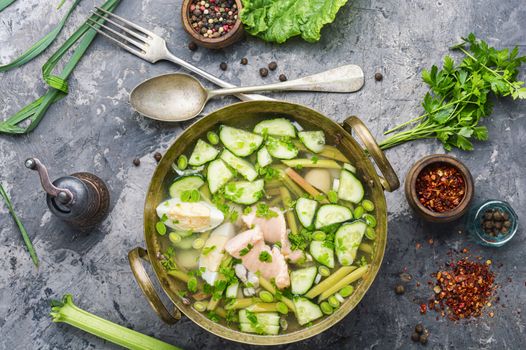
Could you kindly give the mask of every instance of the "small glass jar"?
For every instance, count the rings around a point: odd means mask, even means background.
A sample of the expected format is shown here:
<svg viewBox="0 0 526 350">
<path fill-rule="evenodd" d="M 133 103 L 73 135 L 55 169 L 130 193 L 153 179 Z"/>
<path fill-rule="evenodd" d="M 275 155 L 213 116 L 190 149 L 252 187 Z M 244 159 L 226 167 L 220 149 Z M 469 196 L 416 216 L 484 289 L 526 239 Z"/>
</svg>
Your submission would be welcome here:
<svg viewBox="0 0 526 350">
<path fill-rule="evenodd" d="M 498 200 L 489 200 L 479 205 L 474 206 L 470 209 L 466 222 L 468 231 L 475 240 L 478 243 L 485 246 L 495 247 L 499 247 L 511 240 L 517 231 L 518 227 L 518 216 L 512 208 L 507 202 Z M 484 214 L 489 210 L 493 210 L 498 209 L 508 214 L 511 225 L 509 228 L 507 233 L 499 233 L 498 235 L 494 236 L 488 234 L 483 230 L 482 226 Z"/>
</svg>

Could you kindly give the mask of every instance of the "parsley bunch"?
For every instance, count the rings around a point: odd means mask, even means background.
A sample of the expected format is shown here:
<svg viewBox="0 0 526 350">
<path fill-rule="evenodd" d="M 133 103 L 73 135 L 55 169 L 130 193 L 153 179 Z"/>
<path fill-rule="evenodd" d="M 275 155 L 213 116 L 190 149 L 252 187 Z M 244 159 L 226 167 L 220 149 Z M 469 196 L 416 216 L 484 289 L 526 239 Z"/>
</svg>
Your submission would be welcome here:
<svg viewBox="0 0 526 350">
<path fill-rule="evenodd" d="M 399 132 L 389 137 L 379 144 L 382 149 L 387 149 L 412 140 L 431 138 L 437 138 L 443 145 L 446 150 L 450 150 L 454 147 L 464 150 L 473 150 L 472 138 L 483 141 L 488 139 L 488 129 L 484 126 L 480 125 L 481 119 L 490 115 L 492 110 L 492 104 L 489 98 L 490 94 L 497 96 L 506 96 L 511 95 L 513 99 L 526 99 L 526 89 L 523 81 L 517 81 L 518 69 L 522 63 L 526 61 L 526 56 L 518 56 L 518 48 L 497 50 L 483 41 L 478 39 L 471 33 L 452 49 L 461 51 L 465 56 L 458 65 L 448 54 L 444 59 L 441 71 L 434 64 L 430 71 L 426 70 L 422 71 L 422 78 L 431 90 L 424 96 L 423 107 L 426 113 L 385 132 L 389 134 L 409 125 L 417 123 L 412 129 Z"/>
</svg>

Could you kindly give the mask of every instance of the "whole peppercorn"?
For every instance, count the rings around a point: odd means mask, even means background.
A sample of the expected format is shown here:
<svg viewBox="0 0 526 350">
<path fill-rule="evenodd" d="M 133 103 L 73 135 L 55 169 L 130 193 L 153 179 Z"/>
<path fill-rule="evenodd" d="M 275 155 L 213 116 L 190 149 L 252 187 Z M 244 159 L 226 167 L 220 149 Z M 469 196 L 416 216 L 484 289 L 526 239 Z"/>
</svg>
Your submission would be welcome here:
<svg viewBox="0 0 526 350">
<path fill-rule="evenodd" d="M 383 79 L 383 75 L 379 72 L 375 73 L 374 77 L 376 81 L 381 81 Z"/>
<path fill-rule="evenodd" d="M 240 62 L 242 65 L 247 65 L 248 63 L 248 59 L 245 57 L 243 57 Z"/>
<path fill-rule="evenodd" d="M 395 286 L 395 292 L 396 294 L 401 295 L 405 293 L 405 289 L 403 285 L 399 284 Z"/>
<path fill-rule="evenodd" d="M 428 336 L 426 334 L 422 334 L 419 339 L 420 343 L 424 345 L 427 344 L 428 340 Z"/>
<path fill-rule="evenodd" d="M 196 43 L 194 42 L 190 42 L 188 45 L 189 50 L 194 51 L 196 51 L 198 47 Z"/>
<path fill-rule="evenodd" d="M 220 69 L 224 71 L 226 71 L 228 66 L 227 67 L 227 63 L 225 62 L 221 62 L 220 65 Z"/>
<path fill-rule="evenodd" d="M 268 76 L 268 72 L 269 73 L 267 68 L 261 68 L 259 71 L 261 77 L 265 77 Z"/>
<path fill-rule="evenodd" d="M 412 341 L 417 342 L 420 340 L 420 335 L 418 333 L 414 332 L 413 334 L 412 332 L 411 339 Z"/>
<path fill-rule="evenodd" d="M 272 71 L 274 71 L 277 67 L 277 63 L 274 61 L 273 61 L 268 64 L 268 68 Z"/>
<path fill-rule="evenodd" d="M 162 156 L 163 155 L 159 152 L 157 152 L 154 154 L 154 158 L 158 163 L 161 160 Z"/>
<path fill-rule="evenodd" d="M 416 333 L 422 334 L 424 332 L 424 328 L 422 324 L 417 324 L 415 327 L 415 332 L 418 332 Z"/>
<path fill-rule="evenodd" d="M 135 166 L 139 166 L 140 164 L 140 160 L 139 158 L 135 158 L 133 159 L 133 163 Z"/>
<path fill-rule="evenodd" d="M 503 219 L 502 212 L 498 210 L 496 210 L 493 214 L 493 219 L 496 221 L 502 221 Z"/>
<path fill-rule="evenodd" d="M 280 74 L 279 79 L 281 82 L 287 81 L 287 79 L 286 75 L 282 74 Z"/>
</svg>

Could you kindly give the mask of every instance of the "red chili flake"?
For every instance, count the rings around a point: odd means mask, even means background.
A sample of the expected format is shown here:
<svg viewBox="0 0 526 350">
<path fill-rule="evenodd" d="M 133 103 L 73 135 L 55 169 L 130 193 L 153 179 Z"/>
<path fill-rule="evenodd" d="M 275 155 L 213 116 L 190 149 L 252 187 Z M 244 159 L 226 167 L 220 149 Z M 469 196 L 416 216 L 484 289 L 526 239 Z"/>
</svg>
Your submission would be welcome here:
<svg viewBox="0 0 526 350">
<path fill-rule="evenodd" d="M 461 202 L 465 194 L 465 182 L 463 177 L 459 170 L 455 167 L 445 163 L 432 164 L 424 168 L 419 174 L 416 180 L 416 191 L 418 199 L 422 205 L 432 211 L 441 213 L 449 211 L 457 207 Z"/>
<path fill-rule="evenodd" d="M 430 305 L 435 305 L 431 308 L 435 310 L 439 309 L 443 310 L 447 308 L 449 318 L 455 320 L 480 316 L 484 307 L 491 305 L 490 301 L 496 287 L 493 282 L 495 278 L 494 273 L 490 271 L 490 264 L 469 261 L 467 257 L 450 264 L 451 269 L 447 270 L 437 271 L 436 278 L 435 292 L 440 289 L 430 301 Z"/>
</svg>

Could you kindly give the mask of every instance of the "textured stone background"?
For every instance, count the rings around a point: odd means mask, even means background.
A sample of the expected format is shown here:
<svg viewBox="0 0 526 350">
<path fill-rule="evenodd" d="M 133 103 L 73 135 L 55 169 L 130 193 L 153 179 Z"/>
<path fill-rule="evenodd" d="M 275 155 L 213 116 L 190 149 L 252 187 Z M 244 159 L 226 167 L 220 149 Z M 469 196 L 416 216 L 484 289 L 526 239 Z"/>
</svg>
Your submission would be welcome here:
<svg viewBox="0 0 526 350">
<path fill-rule="evenodd" d="M 30 135 L 18 137 L 0 136 L 0 181 L 6 186 L 41 258 L 41 268 L 35 270 L 4 204 L 0 206 L 0 349 L 115 349 L 112 345 L 66 325 L 50 323 L 48 300 L 70 292 L 78 305 L 98 315 L 188 349 L 223 348 L 241 349 L 249 347 L 215 338 L 185 318 L 175 326 L 165 326 L 150 309 L 132 277 L 125 254 L 132 248 L 143 245 L 141 209 L 148 181 L 155 166 L 152 153 L 165 150 L 177 135 L 191 123 L 165 124 L 144 119 L 133 112 L 127 102 L 128 93 L 138 82 L 155 75 L 180 69 L 168 63 L 149 65 L 98 37 L 70 79 L 71 94 L 51 108 L 39 127 Z M 425 89 L 419 76 L 422 69 L 438 62 L 459 37 L 472 31 L 498 48 L 518 44 L 526 55 L 526 5 L 524 0 L 495 1 L 491 0 L 351 0 L 340 12 L 335 22 L 323 30 L 322 40 L 314 45 L 293 39 L 280 47 L 251 38 L 217 53 L 201 49 L 191 53 L 186 47 L 188 41 L 179 19 L 180 1 L 155 0 L 143 1 L 123 0 L 117 12 L 164 35 L 175 54 L 235 84 L 252 84 L 275 81 L 281 71 L 291 79 L 350 62 L 363 66 L 367 83 L 361 91 L 352 95 L 299 93 L 277 94 L 273 96 L 308 105 L 339 121 L 352 114 L 360 115 L 379 138 L 385 129 L 418 114 Z M 439 228 L 424 223 L 410 211 L 401 190 L 387 195 L 389 207 L 389 241 L 381 273 L 357 309 L 332 329 L 307 341 L 283 347 L 289 349 L 313 349 L 325 347 L 357 349 L 420 348 L 408 339 L 415 323 L 423 321 L 431 332 L 429 349 L 517 349 L 525 346 L 526 271 L 524 257 L 526 242 L 523 230 L 505 247 L 498 249 L 475 248 L 459 230 L 460 224 Z M 452 152 L 470 167 L 476 182 L 476 201 L 497 198 L 509 201 L 520 215 L 526 211 L 525 103 L 505 99 L 497 101 L 492 118 L 487 121 L 491 141 L 476 145 L 475 152 Z M 447 260 L 446 251 L 467 246 L 474 252 L 503 265 L 497 271 L 502 305 L 494 308 L 495 316 L 456 324 L 429 314 L 420 316 L 417 305 L 432 293 L 426 285 L 429 274 Z M 36 175 L 22 167 L 24 158 L 35 155 L 49 166 L 53 178 L 77 171 L 91 171 L 103 177 L 111 188 L 113 211 L 100 228 L 85 236 L 65 227 L 48 212 Z M 20 0 L 0 14 L 0 62 L 6 62 L 19 54 L 60 19 L 67 6 L 56 12 L 57 1 Z M 0 76 L 0 118 L 7 117 L 44 92 L 39 69 L 52 51 L 48 51 L 30 64 Z M 423 141 L 398 147 L 386 152 L 402 180 L 412 161 L 427 154 L 444 152 L 435 141 Z M 57 42 L 61 43 L 100 1 L 83 0 Z M 404 267 L 414 276 L 404 296 L 396 296 L 392 289 Z M 280 68 L 262 81 L 257 70 L 275 59 Z M 209 104 L 205 113 L 234 101 L 226 98 Z M 383 82 L 375 82 L 373 76 L 378 70 L 384 74 Z M 219 71 L 219 62 L 229 62 L 228 72 Z M 133 167 L 132 158 L 141 157 L 141 167 Z M 239 66 L 241 57 L 248 57 L 248 66 Z"/>
</svg>

